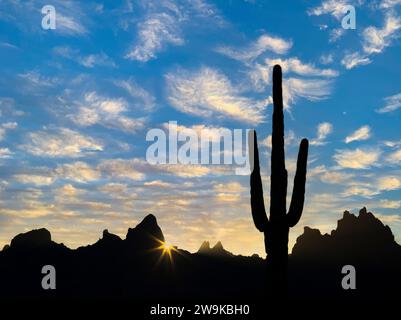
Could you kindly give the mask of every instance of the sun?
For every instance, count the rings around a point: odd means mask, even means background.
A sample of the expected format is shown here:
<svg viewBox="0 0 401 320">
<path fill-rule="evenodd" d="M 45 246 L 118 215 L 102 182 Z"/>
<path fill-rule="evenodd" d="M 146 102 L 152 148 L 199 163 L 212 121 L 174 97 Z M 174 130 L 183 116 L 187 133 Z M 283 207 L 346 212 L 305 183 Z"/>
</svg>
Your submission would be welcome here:
<svg viewBox="0 0 401 320">
<path fill-rule="evenodd" d="M 159 243 L 160 244 L 156 249 L 161 251 L 161 255 L 159 260 L 163 259 L 166 255 L 167 256 L 169 260 L 171 265 L 173 265 L 173 252 L 178 252 L 178 251 L 175 246 L 165 241 L 157 240 Z"/>
<path fill-rule="evenodd" d="M 174 247 L 170 243 L 164 242 L 162 245 L 162 249 L 168 252 L 172 252 L 170 251 L 173 250 Z"/>
</svg>

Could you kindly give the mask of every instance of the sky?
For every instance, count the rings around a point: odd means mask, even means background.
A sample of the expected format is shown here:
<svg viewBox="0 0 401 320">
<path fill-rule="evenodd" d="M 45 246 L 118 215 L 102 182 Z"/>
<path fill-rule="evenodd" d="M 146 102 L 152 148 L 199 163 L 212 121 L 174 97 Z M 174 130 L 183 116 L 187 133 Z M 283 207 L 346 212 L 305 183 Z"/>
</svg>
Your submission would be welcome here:
<svg viewBox="0 0 401 320">
<path fill-rule="evenodd" d="M 290 200 L 297 153 L 300 140 L 305 137 L 310 141 L 305 207 L 301 220 L 290 232 L 290 249 L 306 225 L 330 233 L 346 209 L 356 214 L 364 205 L 391 228 L 397 240 L 401 242 L 401 45 L 401 0 L 319 0 L 315 1 L 207 0 L 127 0 L 123 1 L 21 0 L 0 0 L 0 247 L 8 243 L 16 234 L 44 226 L 51 231 L 53 239 L 74 248 L 98 241 L 104 228 L 124 238 L 129 227 L 133 227 L 151 212 L 156 216 L 168 242 L 190 251 L 196 251 L 203 241 L 222 242 L 225 248 L 237 254 L 264 254 L 263 236 L 254 226 L 250 212 L 249 175 L 235 174 L 235 164 L 150 164 L 145 154 L 152 142 L 145 139 L 151 129 L 167 131 L 169 121 L 176 121 L 180 131 L 209 132 L 213 130 L 256 129 L 258 134 L 265 202 L 269 208 L 272 100 L 271 95 L 271 75 L 274 64 L 282 65 L 285 114 L 286 164 L 289 174 L 287 206 Z M 56 29 L 43 29 L 41 8 L 50 4 L 56 9 Z M 355 29 L 343 29 L 342 24 L 347 4 L 355 7 Z"/>
</svg>

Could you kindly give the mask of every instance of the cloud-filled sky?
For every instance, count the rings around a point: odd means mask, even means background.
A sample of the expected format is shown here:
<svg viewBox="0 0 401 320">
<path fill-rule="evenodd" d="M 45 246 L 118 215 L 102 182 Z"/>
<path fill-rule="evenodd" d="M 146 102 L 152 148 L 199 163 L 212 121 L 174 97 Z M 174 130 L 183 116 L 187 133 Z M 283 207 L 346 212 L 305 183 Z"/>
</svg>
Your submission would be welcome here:
<svg viewBox="0 0 401 320">
<path fill-rule="evenodd" d="M 146 150 L 152 144 L 145 138 L 150 129 L 166 130 L 170 121 L 177 122 L 179 130 L 193 129 L 197 132 L 210 132 L 214 129 L 256 129 L 259 137 L 266 207 L 269 202 L 269 162 L 271 147 L 271 70 L 276 63 L 282 66 L 286 129 L 286 163 L 289 174 L 288 204 L 290 197 L 299 141 L 305 136 L 311 141 L 305 209 L 300 222 L 290 233 L 290 247 L 306 225 L 330 232 L 345 209 L 355 212 L 364 205 L 391 227 L 397 239 L 401 241 L 401 45 L 401 0 L 318 0 L 314 1 L 212 0 L 123 0 L 119 1 L 27 0 L 3 0 L 0 4 L 0 231 L 0 246 L 6 245 L 15 234 L 46 226 L 52 233 L 54 240 L 75 248 L 96 241 L 106 228 L 122 237 L 148 213 L 155 215 L 169 242 L 194 252 L 204 240 L 222 243 L 230 251 L 243 254 L 264 253 L 263 238 L 253 225 L 250 211 L 249 176 L 236 175 L 232 165 L 153 165 L 146 161 Z M 53 5 L 56 10 L 56 30 L 44 30 L 41 26 L 43 5 Z M 353 4 L 356 12 L 356 29 L 342 29 L 343 8 Z"/>
</svg>

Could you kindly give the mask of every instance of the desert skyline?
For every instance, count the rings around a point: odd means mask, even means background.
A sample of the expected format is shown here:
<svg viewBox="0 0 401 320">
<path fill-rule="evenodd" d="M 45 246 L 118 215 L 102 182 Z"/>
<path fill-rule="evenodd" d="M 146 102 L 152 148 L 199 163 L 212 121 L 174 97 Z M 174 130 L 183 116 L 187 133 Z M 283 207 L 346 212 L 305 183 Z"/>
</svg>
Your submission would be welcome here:
<svg viewBox="0 0 401 320">
<path fill-rule="evenodd" d="M 235 165 L 151 165 L 146 160 L 146 151 L 151 142 L 146 141 L 146 133 L 153 128 L 165 130 L 169 121 L 176 121 L 179 126 L 200 131 L 219 129 L 256 129 L 259 137 L 265 204 L 269 203 L 271 111 L 271 72 L 273 65 L 280 63 L 286 80 L 283 84 L 286 126 L 286 161 L 291 191 L 297 151 L 301 138 L 308 137 L 310 144 L 305 206 L 302 218 L 290 235 L 290 249 L 305 226 L 317 228 L 324 232 L 332 231 L 345 210 L 356 213 L 364 206 L 392 229 L 397 241 L 401 243 L 401 134 L 399 129 L 401 101 L 400 82 L 401 67 L 399 63 L 401 18 L 399 1 L 283 1 L 279 3 L 264 1 L 122 1 L 111 4 L 99 1 L 52 1 L 59 16 L 57 29 L 43 30 L 40 23 L 43 16 L 40 11 L 46 1 L 5 1 L 0 4 L 0 27 L 5 31 L 0 36 L 0 57 L 2 64 L 0 84 L 0 248 L 9 243 L 16 234 L 43 227 L 49 229 L 55 242 L 63 242 L 71 248 L 95 243 L 104 228 L 122 237 L 149 213 L 155 215 L 168 243 L 193 252 L 206 240 L 213 244 L 220 240 L 226 249 L 236 254 L 264 256 L 263 236 L 255 230 L 250 212 L 249 175 L 235 175 Z M 353 4 L 357 12 L 356 29 L 346 30 L 341 27 L 341 6 Z"/>
</svg>

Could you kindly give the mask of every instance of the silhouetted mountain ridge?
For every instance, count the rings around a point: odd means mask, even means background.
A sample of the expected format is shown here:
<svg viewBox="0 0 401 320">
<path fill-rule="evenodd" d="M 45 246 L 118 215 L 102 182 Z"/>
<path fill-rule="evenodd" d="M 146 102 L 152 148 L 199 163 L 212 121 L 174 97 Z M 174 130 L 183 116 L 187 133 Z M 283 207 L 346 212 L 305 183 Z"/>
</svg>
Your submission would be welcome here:
<svg viewBox="0 0 401 320">
<path fill-rule="evenodd" d="M 198 254 L 216 256 L 229 257 L 234 256 L 234 254 L 224 249 L 223 245 L 222 245 L 221 241 L 219 241 L 212 247 L 210 247 L 210 245 L 209 241 L 204 241 L 200 247 L 197 252 Z"/>
<path fill-rule="evenodd" d="M 73 250 L 54 242 L 49 231 L 45 229 L 39 229 L 20 234 L 13 238 L 10 245 L 0 252 L 0 297 L 12 298 L 21 296 L 40 298 L 53 297 L 55 293 L 42 290 L 40 285 L 42 277 L 41 268 L 49 264 L 55 266 L 57 273 L 57 297 L 92 298 L 112 298 L 123 297 L 139 299 L 157 299 L 177 297 L 183 299 L 201 297 L 214 298 L 264 298 L 266 293 L 259 280 L 266 275 L 265 260 L 255 255 L 248 257 L 233 254 L 225 249 L 219 240 L 212 248 L 208 241 L 203 242 L 198 251 L 193 253 L 177 248 L 168 249 L 163 244 L 165 238 L 154 215 L 147 215 L 136 227 L 128 229 L 125 240 L 105 229 L 101 238 L 93 244 Z M 364 207 L 357 217 L 347 211 L 338 222 L 337 228 L 329 234 L 322 235 L 319 230 L 305 227 L 304 232 L 297 240 L 289 260 L 290 294 L 308 296 L 327 296 L 344 297 L 344 292 L 339 284 L 342 276 L 341 269 L 346 264 L 355 265 L 358 273 L 358 290 L 350 296 L 374 297 L 383 295 L 391 298 L 401 285 L 400 269 L 401 265 L 401 251 L 389 227 L 385 225 Z"/>
<path fill-rule="evenodd" d="M 344 259 L 348 258 L 369 260 L 373 257 L 389 257 L 392 255 L 401 255 L 401 246 L 396 242 L 393 234 L 389 226 L 385 225 L 369 211 L 365 208 L 361 208 L 358 216 L 354 215 L 347 211 L 344 212 L 342 219 L 338 220 L 336 229 L 331 231 L 331 233 L 322 235 L 318 229 L 314 229 L 307 227 L 304 228 L 304 233 L 298 237 L 292 251 L 292 257 L 297 258 L 315 257 L 331 259 Z"/>
</svg>

